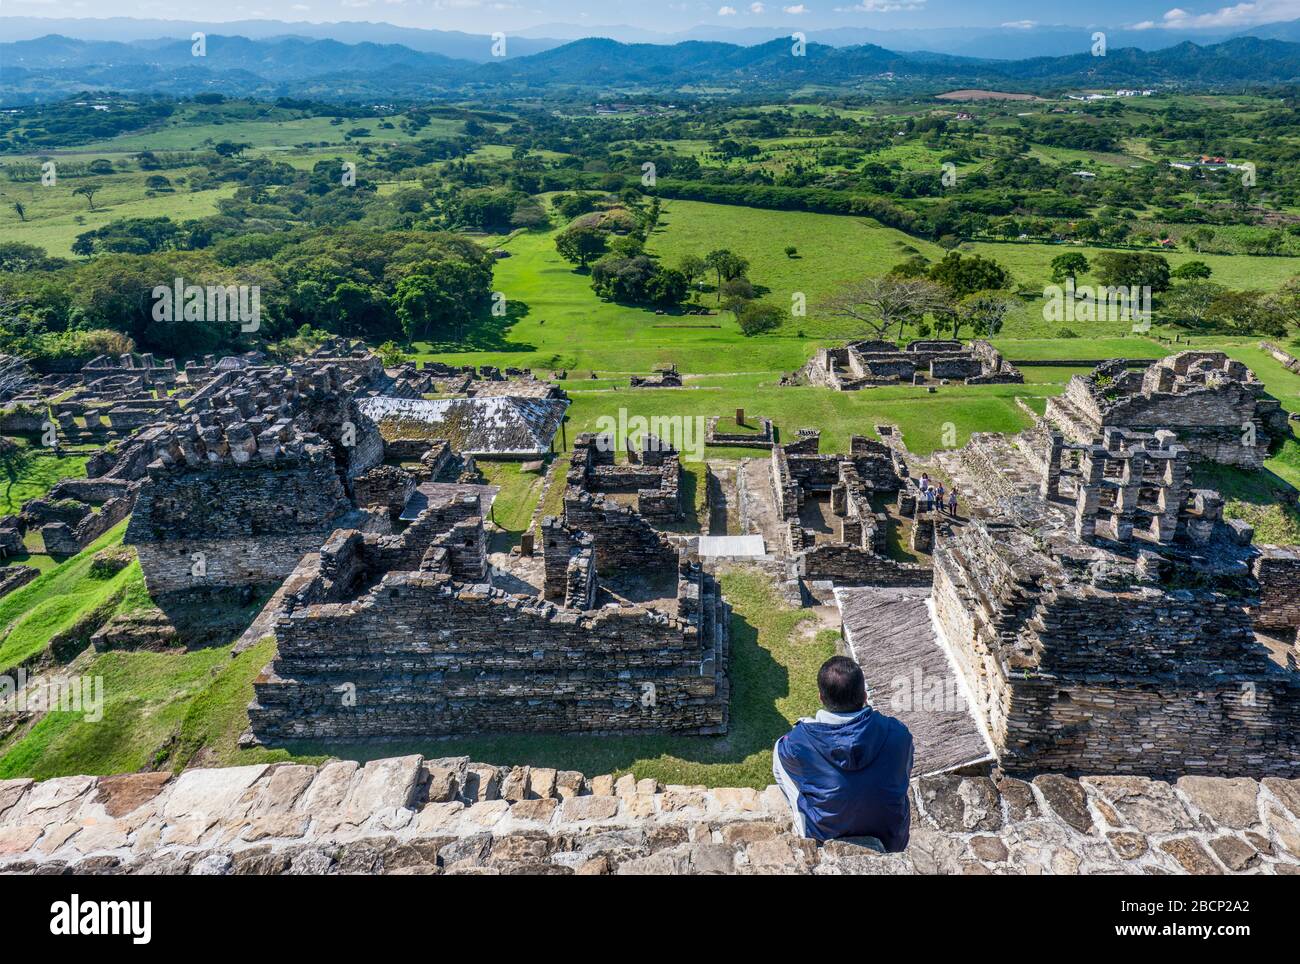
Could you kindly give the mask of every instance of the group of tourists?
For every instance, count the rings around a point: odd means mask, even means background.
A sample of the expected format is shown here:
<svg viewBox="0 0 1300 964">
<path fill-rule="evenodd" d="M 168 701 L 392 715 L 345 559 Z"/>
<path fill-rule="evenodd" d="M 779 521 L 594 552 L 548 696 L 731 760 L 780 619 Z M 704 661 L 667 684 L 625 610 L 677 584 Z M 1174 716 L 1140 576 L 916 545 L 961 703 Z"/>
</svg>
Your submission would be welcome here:
<svg viewBox="0 0 1300 964">
<path fill-rule="evenodd" d="M 932 482 L 929 478 L 927 473 L 923 473 L 919 483 L 920 497 L 926 511 L 932 511 L 937 507 L 941 513 L 945 511 L 953 518 L 957 518 L 958 494 L 955 486 L 950 490 L 946 490 L 942 482 Z"/>
</svg>

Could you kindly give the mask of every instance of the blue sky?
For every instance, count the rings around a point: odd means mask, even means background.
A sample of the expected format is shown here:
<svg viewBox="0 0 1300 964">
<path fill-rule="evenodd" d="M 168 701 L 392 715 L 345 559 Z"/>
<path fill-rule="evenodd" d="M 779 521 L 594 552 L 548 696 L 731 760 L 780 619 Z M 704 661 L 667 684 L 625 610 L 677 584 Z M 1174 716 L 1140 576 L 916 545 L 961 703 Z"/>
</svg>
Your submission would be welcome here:
<svg viewBox="0 0 1300 964">
<path fill-rule="evenodd" d="M 630 26 L 669 32 L 701 24 L 736 26 L 856 26 L 880 29 L 949 26 L 1054 25 L 1121 27 L 1170 26 L 1182 28 L 1241 29 L 1257 24 L 1300 18 L 1300 0 L 1256 0 L 1235 4 L 1178 2 L 1174 0 L 1093 0 L 1086 4 L 1048 0 L 778 0 L 771 2 L 683 0 L 254 0 L 216 5 L 209 0 L 3 0 L 1 15 L 47 17 L 107 17 L 116 16 L 213 21 L 252 19 L 325 22 L 348 21 L 380 21 L 406 26 L 488 33 L 555 23 Z"/>
</svg>

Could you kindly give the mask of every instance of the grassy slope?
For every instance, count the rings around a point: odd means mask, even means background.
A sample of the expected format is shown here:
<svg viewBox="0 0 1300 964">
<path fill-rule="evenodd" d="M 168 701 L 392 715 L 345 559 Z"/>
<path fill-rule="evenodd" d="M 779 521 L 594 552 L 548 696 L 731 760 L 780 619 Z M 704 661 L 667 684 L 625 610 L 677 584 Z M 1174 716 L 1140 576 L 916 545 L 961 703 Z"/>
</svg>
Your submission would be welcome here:
<svg viewBox="0 0 1300 964">
<path fill-rule="evenodd" d="M 0 600 L 0 672 L 4 672 L 36 655 L 58 634 L 70 630 L 83 618 L 96 610 L 115 605 L 125 594 L 130 582 L 140 579 L 138 565 L 133 565 L 107 579 L 95 579 L 89 573 L 92 558 L 99 549 L 120 544 L 126 523 L 121 523 L 85 550 Z"/>
</svg>

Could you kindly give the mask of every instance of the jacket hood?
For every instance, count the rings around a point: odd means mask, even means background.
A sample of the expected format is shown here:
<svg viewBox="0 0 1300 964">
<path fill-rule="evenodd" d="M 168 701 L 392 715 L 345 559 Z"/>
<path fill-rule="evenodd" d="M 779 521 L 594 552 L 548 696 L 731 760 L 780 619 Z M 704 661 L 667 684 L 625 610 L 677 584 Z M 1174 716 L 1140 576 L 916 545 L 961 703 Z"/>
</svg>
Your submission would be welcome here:
<svg viewBox="0 0 1300 964">
<path fill-rule="evenodd" d="M 811 721 L 803 722 L 810 745 L 820 755 L 838 770 L 846 772 L 858 771 L 870 766 L 883 750 L 890 736 L 890 718 L 881 716 L 870 707 L 866 707 L 844 724 L 830 724 Z"/>
</svg>

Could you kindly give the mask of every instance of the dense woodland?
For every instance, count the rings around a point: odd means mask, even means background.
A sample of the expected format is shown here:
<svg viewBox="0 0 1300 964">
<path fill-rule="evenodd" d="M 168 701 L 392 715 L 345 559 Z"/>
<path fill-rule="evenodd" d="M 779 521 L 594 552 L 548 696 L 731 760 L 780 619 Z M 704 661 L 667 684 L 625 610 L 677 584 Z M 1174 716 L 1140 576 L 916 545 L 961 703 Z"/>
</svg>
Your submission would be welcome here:
<svg viewBox="0 0 1300 964">
<path fill-rule="evenodd" d="M 953 252 L 948 258 L 901 257 L 868 286 L 849 286 L 821 310 L 880 323 L 880 286 L 905 282 L 914 299 L 896 333 L 998 333 L 1005 299 L 1093 271 L 1102 284 L 1150 286 L 1162 321 L 1200 330 L 1284 336 L 1297 320 L 1296 285 L 1269 291 L 1226 287 L 1202 264 L 1171 272 L 1165 250 L 1254 257 L 1300 254 L 1298 93 L 1282 88 L 1226 108 L 1209 98 L 1113 98 L 1090 102 L 982 103 L 977 114 L 925 99 L 828 98 L 797 104 L 753 105 L 644 98 L 613 116 L 592 115 L 589 104 L 375 108 L 287 98 L 264 104 L 207 94 L 188 99 L 88 95 L 4 115 L 0 122 L 1 182 L 17 187 L 40 182 L 48 159 L 89 213 L 115 183 L 139 178 L 160 213 L 116 219 L 77 234 L 67 258 L 21 240 L 28 215 L 23 201 L 6 199 L 4 243 L 0 243 L 0 349 L 39 358 L 87 354 L 114 332 L 141 349 L 180 356 L 263 346 L 314 331 L 364 337 L 375 344 L 428 339 L 451 343 L 492 308 L 492 258 L 481 241 L 515 232 L 555 232 L 555 247 L 602 299 L 664 310 L 726 309 L 754 336 L 778 326 L 781 310 L 748 275 L 748 251 L 723 249 L 674 261 L 645 250 L 665 199 L 866 217 Z M 159 325 L 150 318 L 151 290 L 176 278 L 198 285 L 258 285 L 263 321 L 255 334 L 218 324 Z M 1116 253 L 1096 265 L 1064 248 L 1049 277 L 1017 277 L 991 259 L 960 255 L 964 243 L 981 239 L 1110 247 Z M 110 152 L 113 159 L 47 153 L 176 123 L 237 131 L 187 149 Z M 298 145 L 307 165 L 239 139 L 240 124 L 324 122 L 334 140 Z M 168 198 L 224 189 L 212 215 L 182 219 L 166 214 Z M 1097 164 L 1115 153 L 1146 162 Z M 1203 158 L 1249 161 L 1251 178 L 1242 164 L 1204 163 Z"/>
</svg>

